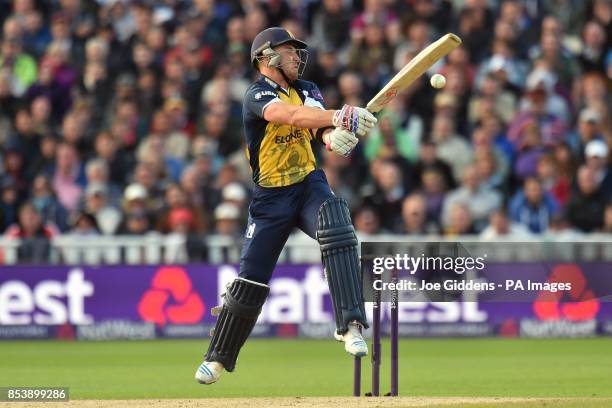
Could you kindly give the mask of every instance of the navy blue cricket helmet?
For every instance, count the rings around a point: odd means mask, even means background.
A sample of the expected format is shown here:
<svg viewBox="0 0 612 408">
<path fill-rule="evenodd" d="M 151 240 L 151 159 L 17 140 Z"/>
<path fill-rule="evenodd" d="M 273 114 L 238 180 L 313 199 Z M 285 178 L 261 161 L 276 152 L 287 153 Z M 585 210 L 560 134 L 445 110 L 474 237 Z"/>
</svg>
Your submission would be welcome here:
<svg viewBox="0 0 612 408">
<path fill-rule="evenodd" d="M 265 56 L 264 54 L 275 47 L 284 44 L 291 44 L 297 49 L 301 49 L 305 50 L 307 47 L 307 43 L 295 38 L 291 32 L 281 27 L 271 27 L 260 32 L 253 41 L 250 54 L 252 63 L 255 68 L 257 67 L 256 63 L 259 57 Z"/>
</svg>

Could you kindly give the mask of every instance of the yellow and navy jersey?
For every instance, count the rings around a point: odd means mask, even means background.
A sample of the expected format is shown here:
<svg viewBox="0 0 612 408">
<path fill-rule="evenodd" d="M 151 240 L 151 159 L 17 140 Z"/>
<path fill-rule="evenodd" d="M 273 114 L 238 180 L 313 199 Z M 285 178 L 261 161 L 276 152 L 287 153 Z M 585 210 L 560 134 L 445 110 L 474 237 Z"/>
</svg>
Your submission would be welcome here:
<svg viewBox="0 0 612 408">
<path fill-rule="evenodd" d="M 253 179 L 256 184 L 262 187 L 278 187 L 291 185 L 301 181 L 317 167 L 311 145 L 312 140 L 317 137 L 311 129 L 299 128 L 294 126 L 277 124 L 266 121 L 263 117 L 264 109 L 269 105 L 280 101 L 294 105 L 300 105 L 324 108 L 324 102 L 320 91 L 314 83 L 302 80 L 296 80 L 288 90 L 283 89 L 275 81 L 263 76 L 250 86 L 245 95 L 243 113 L 247 155 L 253 174 Z"/>
</svg>

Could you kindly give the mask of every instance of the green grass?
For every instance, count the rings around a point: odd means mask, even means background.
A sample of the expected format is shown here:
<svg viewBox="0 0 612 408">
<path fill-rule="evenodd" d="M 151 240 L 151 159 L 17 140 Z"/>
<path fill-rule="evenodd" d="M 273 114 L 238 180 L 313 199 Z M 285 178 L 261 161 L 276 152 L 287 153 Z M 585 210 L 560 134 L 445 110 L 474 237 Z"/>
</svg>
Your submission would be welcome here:
<svg viewBox="0 0 612 408">
<path fill-rule="evenodd" d="M 343 352 L 342 345 L 331 340 L 254 340 L 249 341 L 243 350 L 235 373 L 225 374 L 221 382 L 212 386 L 200 386 L 192 379 L 207 343 L 203 341 L 54 342 L 0 342 L 0 386 L 70 386 L 71 399 L 132 399 L 269 396 L 349 396 L 352 389 L 352 358 Z M 604 338 L 589 339 L 447 339 L 403 340 L 400 344 L 400 394 L 406 396 L 590 397 L 612 397 L 612 340 Z M 388 343 L 383 343 L 383 364 L 381 370 L 382 389 L 387 391 L 389 382 Z M 362 390 L 369 390 L 369 359 L 364 359 Z"/>
</svg>

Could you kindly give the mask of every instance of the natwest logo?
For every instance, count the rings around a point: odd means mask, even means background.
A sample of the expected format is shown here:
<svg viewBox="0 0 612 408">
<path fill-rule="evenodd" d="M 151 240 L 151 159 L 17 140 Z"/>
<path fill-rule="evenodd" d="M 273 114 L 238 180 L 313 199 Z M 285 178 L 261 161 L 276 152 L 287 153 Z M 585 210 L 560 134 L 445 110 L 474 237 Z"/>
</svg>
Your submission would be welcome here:
<svg viewBox="0 0 612 408">
<path fill-rule="evenodd" d="M 0 286 L 0 324 L 9 325 L 18 325 L 37 324 L 56 325 L 68 323 L 75 324 L 89 324 L 93 323 L 93 318 L 85 313 L 84 306 L 84 299 L 93 295 L 94 287 L 92 283 L 84 279 L 84 272 L 80 269 L 73 269 L 68 272 L 66 281 L 50 280 L 41 281 L 32 288 L 22 281 L 14 280 L 7 281 Z"/>
<path fill-rule="evenodd" d="M 144 321 L 153 322 L 163 327 L 166 323 L 182 324 L 191 324 L 200 321 L 204 315 L 205 311 L 205 306 L 201 298 L 197 293 L 193 292 L 192 283 L 186 272 L 181 267 L 162 267 L 157 272 L 152 280 L 151 288 L 145 292 L 139 303 L 138 308 L 139 315 Z"/>
<path fill-rule="evenodd" d="M 540 320 L 559 320 L 582 321 L 594 319 L 599 311 L 600 304 L 592 290 L 588 287 L 586 279 L 580 268 L 576 265 L 570 264 L 563 264 L 555 267 L 548 280 L 551 283 L 571 283 L 571 290 L 555 292 L 542 291 L 534 303 L 533 308 L 536 315 Z"/>
</svg>

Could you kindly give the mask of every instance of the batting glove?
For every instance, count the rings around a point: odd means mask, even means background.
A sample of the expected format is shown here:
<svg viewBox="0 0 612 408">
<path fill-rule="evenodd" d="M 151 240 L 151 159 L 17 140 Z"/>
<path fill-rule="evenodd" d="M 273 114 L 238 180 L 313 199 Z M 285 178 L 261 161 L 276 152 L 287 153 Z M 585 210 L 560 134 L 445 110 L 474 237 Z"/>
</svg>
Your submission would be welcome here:
<svg viewBox="0 0 612 408">
<path fill-rule="evenodd" d="M 370 132 L 377 122 L 377 119 L 370 112 L 363 108 L 355 107 L 345 104 L 342 108 L 334 113 L 333 120 L 333 125 L 336 127 L 340 127 L 354 133 L 360 137 L 364 137 Z"/>
<path fill-rule="evenodd" d="M 328 134 L 326 146 L 327 150 L 332 151 L 342 156 L 348 156 L 358 143 L 359 139 L 355 135 L 355 134 L 345 129 L 338 127 L 336 127 L 333 131 Z"/>
</svg>

